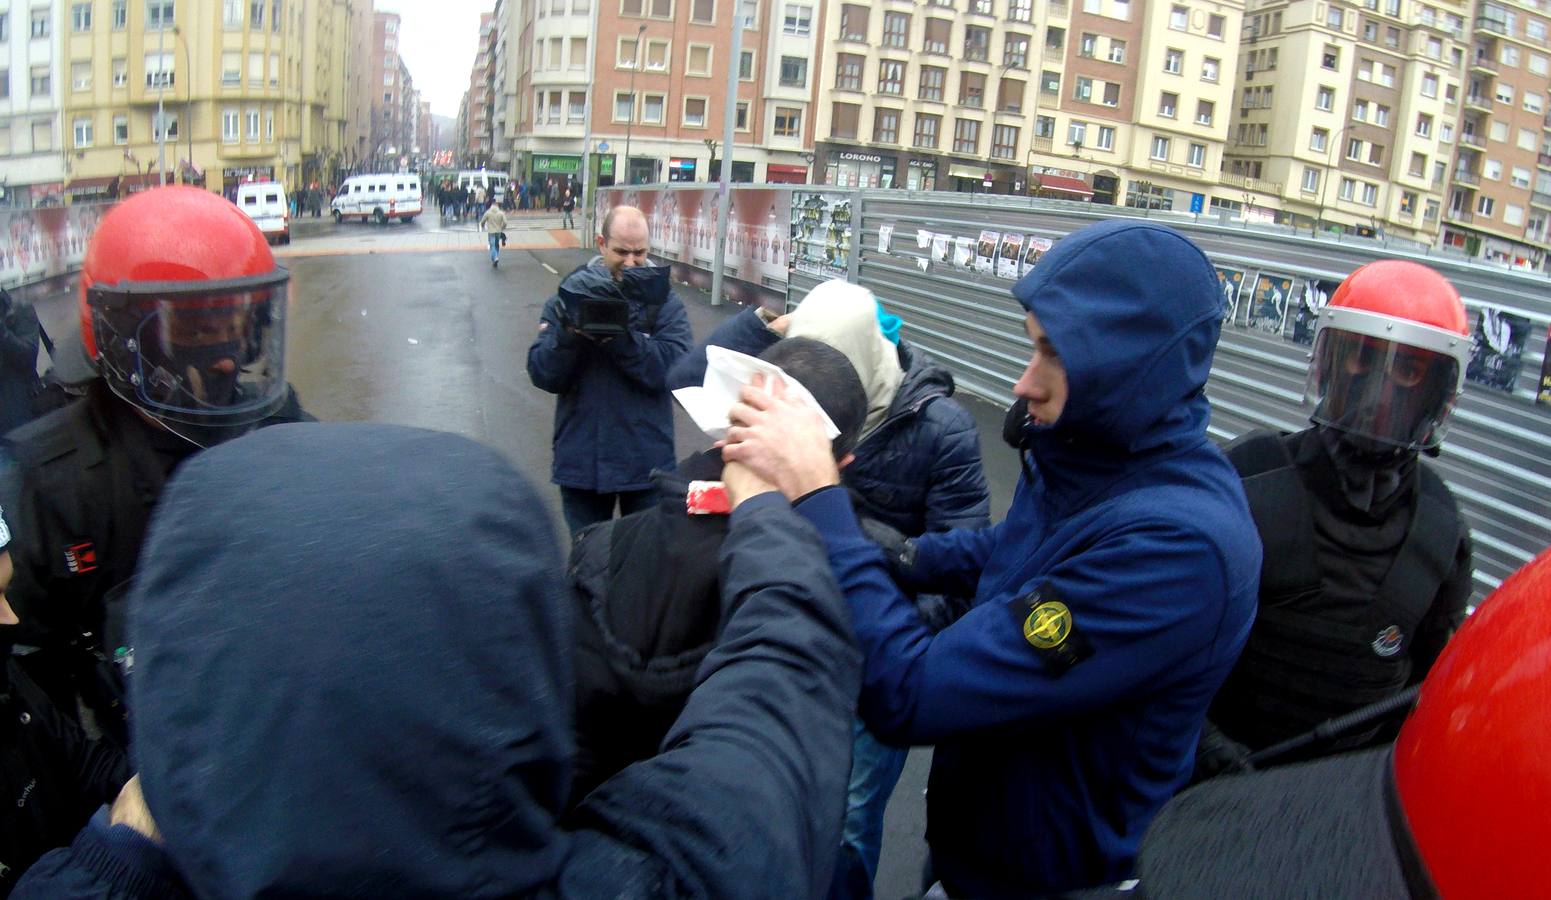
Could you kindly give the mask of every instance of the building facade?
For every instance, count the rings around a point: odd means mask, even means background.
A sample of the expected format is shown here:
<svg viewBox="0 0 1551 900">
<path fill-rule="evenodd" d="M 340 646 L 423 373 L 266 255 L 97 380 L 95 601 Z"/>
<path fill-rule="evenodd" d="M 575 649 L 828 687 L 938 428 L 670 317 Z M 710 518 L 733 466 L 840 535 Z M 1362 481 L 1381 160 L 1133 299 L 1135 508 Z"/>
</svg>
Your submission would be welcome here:
<svg viewBox="0 0 1551 900">
<path fill-rule="evenodd" d="M 0 190 L 4 190 L 0 205 L 34 206 L 61 202 L 61 192 L 68 173 L 62 148 L 61 97 L 67 85 L 62 84 L 58 34 L 67 25 L 61 0 L 46 3 L 26 5 L 14 2 L 0 12 Z"/>
</svg>

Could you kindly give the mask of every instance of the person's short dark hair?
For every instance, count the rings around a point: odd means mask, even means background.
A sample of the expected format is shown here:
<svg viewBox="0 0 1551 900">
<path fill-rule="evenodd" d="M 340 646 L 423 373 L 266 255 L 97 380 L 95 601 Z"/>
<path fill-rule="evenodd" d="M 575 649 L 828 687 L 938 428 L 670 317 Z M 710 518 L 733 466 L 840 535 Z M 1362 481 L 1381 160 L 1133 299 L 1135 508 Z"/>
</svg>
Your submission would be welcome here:
<svg viewBox="0 0 1551 900">
<path fill-rule="evenodd" d="M 794 337 L 780 340 L 759 355 L 762 360 L 778 366 L 800 382 L 813 396 L 840 432 L 831 445 L 835 459 L 841 460 L 854 449 L 866 420 L 867 396 L 858 374 L 843 353 L 833 347 L 811 338 Z"/>
</svg>

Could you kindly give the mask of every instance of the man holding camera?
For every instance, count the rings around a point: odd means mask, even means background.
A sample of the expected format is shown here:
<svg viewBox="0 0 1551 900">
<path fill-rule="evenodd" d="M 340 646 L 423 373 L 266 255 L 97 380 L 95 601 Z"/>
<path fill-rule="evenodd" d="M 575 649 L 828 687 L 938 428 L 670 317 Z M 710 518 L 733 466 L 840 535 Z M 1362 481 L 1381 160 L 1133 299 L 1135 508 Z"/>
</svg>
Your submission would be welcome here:
<svg viewBox="0 0 1551 900">
<path fill-rule="evenodd" d="M 564 518 L 573 536 L 588 525 L 613 518 L 616 502 L 623 515 L 652 505 L 651 470 L 674 463 L 672 400 L 665 381 L 669 368 L 690 349 L 691 329 L 681 301 L 671 289 L 668 267 L 649 263 L 649 225 L 640 210 L 621 205 L 604 216 L 598 241 L 600 255 L 563 278 L 556 295 L 546 302 L 537 336 L 528 353 L 527 370 L 534 385 L 557 396 L 552 481 L 560 487 Z"/>
</svg>

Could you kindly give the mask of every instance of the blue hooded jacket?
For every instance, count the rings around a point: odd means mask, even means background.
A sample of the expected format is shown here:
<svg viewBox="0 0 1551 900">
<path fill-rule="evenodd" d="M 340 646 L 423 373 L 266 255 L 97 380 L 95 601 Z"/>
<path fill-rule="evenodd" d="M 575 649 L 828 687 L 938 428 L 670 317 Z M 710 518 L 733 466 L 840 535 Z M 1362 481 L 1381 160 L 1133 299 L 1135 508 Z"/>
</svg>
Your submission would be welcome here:
<svg viewBox="0 0 1551 900">
<path fill-rule="evenodd" d="M 1220 326 L 1220 299 L 1212 267 L 1198 248 L 1168 227 L 1127 221 L 1098 224 L 1063 239 L 1012 292 L 1040 320 L 1067 373 L 1070 395 L 1056 423 L 1023 429 L 1027 466 L 1006 519 L 994 527 L 924 535 L 900 577 L 920 589 L 974 592 L 975 605 L 963 618 L 934 636 L 889 578 L 880 552 L 862 537 L 841 492 L 827 488 L 797 506 L 819 528 L 849 603 L 865 658 L 862 718 L 885 741 L 936 745 L 928 797 L 928 839 L 936 872 L 955 897 L 1028 897 L 1125 879 L 1147 824 L 1166 800 L 1186 782 L 1208 704 L 1241 651 L 1253 617 L 1262 552 L 1236 473 L 1205 435 L 1210 411 L 1204 391 Z"/>
<path fill-rule="evenodd" d="M 720 551 L 724 627 L 698 670 L 697 684 L 654 758 L 624 769 L 564 816 L 572 754 L 572 623 L 554 536 L 537 494 L 498 453 L 456 435 L 371 424 L 279 425 L 204 451 L 183 464 L 160 500 L 130 598 L 134 748 L 146 802 L 166 841 L 162 849 L 100 816 L 69 848 L 48 854 L 23 877 L 15 898 L 154 897 L 205 897 L 812 897 L 827 885 L 839 841 L 860 662 L 844 605 L 815 532 L 775 493 L 749 499 L 731 515 Z"/>
<path fill-rule="evenodd" d="M 675 463 L 672 400 L 666 382 L 668 370 L 690 349 L 691 329 L 683 305 L 668 283 L 668 267 L 652 266 L 625 270 L 620 281 L 615 281 L 598 259 L 569 273 L 543 308 L 541 329 L 528 352 L 527 371 L 535 387 L 558 395 L 554 420 L 552 481 L 559 486 L 606 493 L 649 489 L 652 470 Z M 566 331 L 574 310 L 582 298 L 624 298 L 631 306 L 630 334 L 598 344 Z"/>
</svg>

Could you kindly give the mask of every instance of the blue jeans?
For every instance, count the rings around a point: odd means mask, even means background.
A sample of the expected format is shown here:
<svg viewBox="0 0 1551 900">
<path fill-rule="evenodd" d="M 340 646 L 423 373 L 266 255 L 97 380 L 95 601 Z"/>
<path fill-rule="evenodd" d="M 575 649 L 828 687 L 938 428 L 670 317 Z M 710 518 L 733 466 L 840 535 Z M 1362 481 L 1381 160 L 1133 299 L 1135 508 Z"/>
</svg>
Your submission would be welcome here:
<svg viewBox="0 0 1551 900">
<path fill-rule="evenodd" d="M 500 241 L 501 235 L 498 233 L 491 233 L 487 235 L 490 257 L 493 263 L 498 261 L 500 253 Z"/>
<path fill-rule="evenodd" d="M 656 492 L 650 489 L 612 493 L 602 493 L 560 486 L 563 515 L 572 538 L 587 526 L 613 518 L 616 499 L 622 516 L 631 514 L 650 507 L 656 500 Z"/>
<path fill-rule="evenodd" d="M 857 718 L 853 723 L 853 760 L 848 790 L 847 807 L 842 836 L 842 848 L 829 894 L 830 900 L 870 898 L 880 859 L 884 816 L 887 803 L 900 777 L 908 755 L 908 749 L 891 747 L 877 740 Z"/>
</svg>

